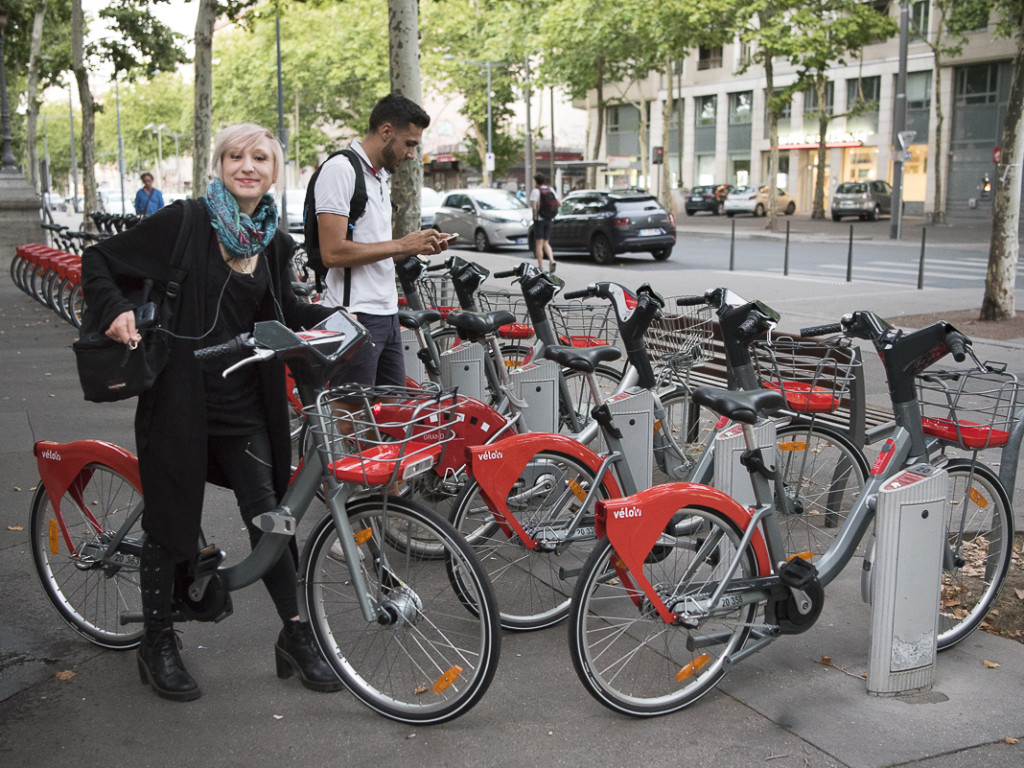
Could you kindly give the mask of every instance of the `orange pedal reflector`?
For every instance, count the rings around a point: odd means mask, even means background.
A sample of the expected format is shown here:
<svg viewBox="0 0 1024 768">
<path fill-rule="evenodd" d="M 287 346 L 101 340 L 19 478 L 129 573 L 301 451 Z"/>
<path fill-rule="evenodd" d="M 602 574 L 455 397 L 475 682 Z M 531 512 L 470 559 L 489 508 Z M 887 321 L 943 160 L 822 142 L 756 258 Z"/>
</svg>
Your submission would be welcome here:
<svg viewBox="0 0 1024 768">
<path fill-rule="evenodd" d="M 455 665 L 450 668 L 439 678 L 435 682 L 433 686 L 434 695 L 439 694 L 450 686 L 463 672 L 463 668 L 459 665 Z"/>
<path fill-rule="evenodd" d="M 799 558 L 806 561 L 810 561 L 814 557 L 813 552 L 809 551 L 804 552 L 795 553 L 787 558 L 787 562 L 790 562 L 796 558 Z"/>
<path fill-rule="evenodd" d="M 981 508 L 987 508 L 988 504 L 987 500 L 979 491 L 972 487 L 969 489 L 968 494 L 970 499 Z"/>
<path fill-rule="evenodd" d="M 778 448 L 783 451 L 793 452 L 806 450 L 808 445 L 807 441 L 789 441 L 785 442 L 777 443 Z"/>
<path fill-rule="evenodd" d="M 676 675 L 677 682 L 682 682 L 701 670 L 710 660 L 710 654 L 704 653 L 682 668 Z"/>
<path fill-rule="evenodd" d="M 59 530 L 57 522 L 54 518 L 50 518 L 48 526 L 48 538 L 50 554 L 56 556 L 59 552 Z"/>
</svg>

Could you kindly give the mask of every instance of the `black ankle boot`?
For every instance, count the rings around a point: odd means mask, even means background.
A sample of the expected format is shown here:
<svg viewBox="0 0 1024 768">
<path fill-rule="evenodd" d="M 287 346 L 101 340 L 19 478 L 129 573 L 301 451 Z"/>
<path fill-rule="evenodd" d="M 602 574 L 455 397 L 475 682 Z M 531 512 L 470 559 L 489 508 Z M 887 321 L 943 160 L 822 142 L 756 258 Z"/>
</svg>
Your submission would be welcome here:
<svg viewBox="0 0 1024 768">
<path fill-rule="evenodd" d="M 286 679 L 297 672 L 303 686 L 311 690 L 322 692 L 335 692 L 342 689 L 343 685 L 337 674 L 322 656 L 313 634 L 312 629 L 308 622 L 286 621 L 275 645 L 276 672 L 279 678 Z"/>
<path fill-rule="evenodd" d="M 137 653 L 137 660 L 140 679 L 142 683 L 149 684 L 157 695 L 163 698 L 176 701 L 190 701 L 201 697 L 201 691 L 197 683 L 185 669 L 179 653 L 180 641 L 174 630 L 169 628 L 162 630 L 147 630 Z"/>
</svg>

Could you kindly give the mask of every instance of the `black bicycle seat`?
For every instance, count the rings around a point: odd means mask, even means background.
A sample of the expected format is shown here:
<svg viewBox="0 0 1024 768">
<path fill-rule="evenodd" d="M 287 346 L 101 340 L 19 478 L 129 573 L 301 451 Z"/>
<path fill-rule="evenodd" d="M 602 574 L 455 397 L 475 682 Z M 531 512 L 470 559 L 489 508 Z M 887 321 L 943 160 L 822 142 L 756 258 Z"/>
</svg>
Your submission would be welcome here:
<svg viewBox="0 0 1024 768">
<path fill-rule="evenodd" d="M 447 315 L 446 322 L 461 331 L 474 335 L 482 335 L 496 332 L 502 326 L 512 324 L 517 321 L 514 314 L 506 310 L 501 310 L 483 313 L 476 313 L 463 310 L 454 310 Z"/>
<path fill-rule="evenodd" d="M 609 346 L 599 346 L 582 348 L 560 345 L 552 345 L 544 349 L 544 357 L 573 370 L 591 374 L 601 362 L 612 361 L 619 359 L 622 353 L 617 347 Z"/>
<path fill-rule="evenodd" d="M 405 328 L 414 329 L 418 329 L 440 320 L 442 317 L 441 313 L 433 309 L 425 310 L 399 310 L 398 314 L 400 325 Z"/>
<path fill-rule="evenodd" d="M 699 387 L 694 389 L 693 398 L 694 402 L 707 407 L 735 421 L 748 424 L 755 424 L 760 416 L 771 415 L 785 407 L 786 401 L 782 394 L 773 390 L 736 391 L 710 387 Z"/>
</svg>

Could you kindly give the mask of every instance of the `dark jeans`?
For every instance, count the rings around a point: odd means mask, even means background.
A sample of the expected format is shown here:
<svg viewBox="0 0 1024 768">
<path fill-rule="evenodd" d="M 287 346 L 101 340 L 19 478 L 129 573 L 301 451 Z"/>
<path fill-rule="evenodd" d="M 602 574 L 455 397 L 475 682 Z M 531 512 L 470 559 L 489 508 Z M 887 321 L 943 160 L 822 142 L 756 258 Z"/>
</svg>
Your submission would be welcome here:
<svg viewBox="0 0 1024 768">
<path fill-rule="evenodd" d="M 209 436 L 208 441 L 209 463 L 217 466 L 234 492 L 253 548 L 263 534 L 251 524 L 254 518 L 275 508 L 276 503 L 270 459 L 271 449 L 269 437 L 265 431 L 254 435 L 240 436 Z M 161 629 L 171 625 L 172 598 L 176 565 L 169 551 L 148 536 L 142 548 L 140 581 L 144 622 L 147 629 Z M 298 614 L 296 564 L 290 549 L 285 551 L 274 566 L 264 575 L 263 581 L 282 620 L 287 621 Z"/>
</svg>

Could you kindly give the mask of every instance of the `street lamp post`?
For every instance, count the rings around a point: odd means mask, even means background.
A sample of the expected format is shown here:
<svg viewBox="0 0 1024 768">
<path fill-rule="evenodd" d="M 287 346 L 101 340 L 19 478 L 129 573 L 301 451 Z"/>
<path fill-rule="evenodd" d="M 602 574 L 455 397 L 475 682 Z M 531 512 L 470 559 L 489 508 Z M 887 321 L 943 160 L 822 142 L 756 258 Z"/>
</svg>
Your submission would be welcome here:
<svg viewBox="0 0 1024 768">
<path fill-rule="evenodd" d="M 493 160 L 492 121 L 492 67 L 496 64 L 502 64 L 506 62 L 481 61 L 457 59 L 451 54 L 444 54 L 444 59 L 486 68 L 487 78 L 487 156 L 484 163 L 484 187 L 490 187 Z"/>
<path fill-rule="evenodd" d="M 0 132 L 2 132 L 2 166 L 0 172 L 5 173 L 18 173 L 15 159 L 12 152 L 12 139 L 10 125 L 7 96 L 6 77 L 4 66 L 4 38 L 8 18 L 6 9 L 0 6 Z"/>
<path fill-rule="evenodd" d="M 75 213 L 79 213 L 78 206 L 78 177 L 77 160 L 74 131 L 73 100 L 73 87 L 69 82 L 69 107 L 70 153 L 73 183 L 72 196 L 72 207 Z"/>
</svg>

